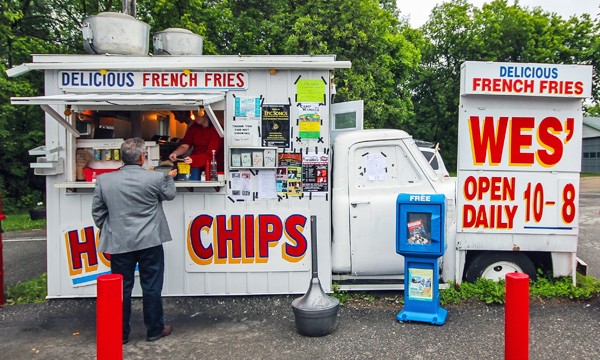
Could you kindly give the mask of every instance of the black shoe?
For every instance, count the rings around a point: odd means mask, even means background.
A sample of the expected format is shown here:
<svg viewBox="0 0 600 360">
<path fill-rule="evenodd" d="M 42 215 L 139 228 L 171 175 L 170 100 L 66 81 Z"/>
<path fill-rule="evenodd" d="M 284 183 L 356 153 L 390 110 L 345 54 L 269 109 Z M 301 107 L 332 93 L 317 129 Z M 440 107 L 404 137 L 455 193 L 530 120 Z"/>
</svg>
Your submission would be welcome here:
<svg viewBox="0 0 600 360">
<path fill-rule="evenodd" d="M 169 325 L 165 325 L 161 333 L 158 335 L 150 337 L 147 337 L 147 341 L 152 342 L 152 341 L 156 341 L 162 338 L 171 334 L 173 330 L 173 327 Z"/>
</svg>

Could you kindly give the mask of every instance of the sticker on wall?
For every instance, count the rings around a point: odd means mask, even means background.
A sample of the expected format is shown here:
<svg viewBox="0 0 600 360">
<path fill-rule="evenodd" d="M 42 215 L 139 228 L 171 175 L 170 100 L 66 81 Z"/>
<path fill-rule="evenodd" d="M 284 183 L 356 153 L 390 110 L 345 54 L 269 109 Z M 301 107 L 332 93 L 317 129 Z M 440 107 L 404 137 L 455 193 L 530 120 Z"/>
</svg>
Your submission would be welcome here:
<svg viewBox="0 0 600 360">
<path fill-rule="evenodd" d="M 273 147 L 288 148 L 290 145 L 290 105 L 263 105 L 262 110 L 262 147 Z"/>
</svg>

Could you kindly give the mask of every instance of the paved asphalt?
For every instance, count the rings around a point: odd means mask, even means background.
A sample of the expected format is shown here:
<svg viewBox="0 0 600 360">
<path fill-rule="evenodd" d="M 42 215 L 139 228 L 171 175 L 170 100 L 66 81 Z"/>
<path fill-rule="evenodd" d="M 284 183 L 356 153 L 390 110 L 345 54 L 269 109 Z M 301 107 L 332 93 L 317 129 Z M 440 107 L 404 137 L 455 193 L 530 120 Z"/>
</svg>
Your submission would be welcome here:
<svg viewBox="0 0 600 360">
<path fill-rule="evenodd" d="M 175 326 L 173 335 L 151 343 L 145 341 L 140 299 L 134 299 L 130 343 L 123 347 L 124 359 L 422 359 L 504 359 L 504 307 L 475 304 L 446 307 L 449 312 L 445 325 L 437 326 L 418 323 L 398 323 L 394 317 L 401 307 L 397 302 L 401 292 L 376 293 L 376 301 L 351 301 L 341 307 L 336 330 L 328 336 L 317 338 L 303 337 L 296 332 L 291 303 L 296 296 L 208 297 L 164 298 L 166 322 Z M 0 359 L 96 359 L 95 299 L 62 299 L 39 304 L 5 306 L 0 309 Z M 530 306 L 530 359 L 600 359 L 600 298 L 584 302 L 551 301 L 545 302 L 533 301 Z M 600 241 L 597 228 L 600 223 L 600 178 L 593 180 L 582 179 L 580 206 L 580 227 L 579 256 L 591 266 L 589 274 L 600 278 Z M 45 270 L 45 244 L 42 240 L 22 241 L 40 235 L 5 233 L 4 254 L 7 285 L 27 279 Z"/>
</svg>

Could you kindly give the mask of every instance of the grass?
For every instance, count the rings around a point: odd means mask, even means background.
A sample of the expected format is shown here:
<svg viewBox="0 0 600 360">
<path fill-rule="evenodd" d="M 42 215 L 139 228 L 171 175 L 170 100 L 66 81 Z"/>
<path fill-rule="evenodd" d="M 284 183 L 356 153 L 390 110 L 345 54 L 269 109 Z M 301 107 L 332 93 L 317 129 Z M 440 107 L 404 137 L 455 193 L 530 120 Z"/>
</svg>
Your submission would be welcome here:
<svg viewBox="0 0 600 360">
<path fill-rule="evenodd" d="M 6 219 L 2 221 L 2 229 L 5 231 L 18 231 L 38 229 L 44 229 L 46 226 L 46 219 L 34 220 L 30 219 L 29 213 L 25 212 L 25 213 L 10 214 L 6 214 Z"/>
<path fill-rule="evenodd" d="M 6 302 L 9 304 L 39 303 L 44 302 L 47 295 L 47 274 L 44 273 L 30 280 L 13 285 L 8 287 L 6 295 Z"/>
<path fill-rule="evenodd" d="M 539 271 L 538 278 L 530 283 L 530 299 L 535 300 L 542 300 L 553 299 L 577 301 L 600 297 L 600 281 L 592 277 L 576 274 L 577 286 L 572 285 L 572 277 L 549 278 Z M 505 284 L 504 280 L 497 282 L 481 278 L 474 283 L 451 283 L 449 288 L 440 290 L 440 305 L 457 304 L 467 305 L 471 303 L 504 304 L 505 300 Z M 338 284 L 333 284 L 333 296 L 339 300 L 341 304 L 351 301 L 362 301 L 372 302 L 378 299 L 370 293 L 341 291 Z M 387 302 L 403 303 L 403 298 L 392 297 L 382 299 Z"/>
</svg>

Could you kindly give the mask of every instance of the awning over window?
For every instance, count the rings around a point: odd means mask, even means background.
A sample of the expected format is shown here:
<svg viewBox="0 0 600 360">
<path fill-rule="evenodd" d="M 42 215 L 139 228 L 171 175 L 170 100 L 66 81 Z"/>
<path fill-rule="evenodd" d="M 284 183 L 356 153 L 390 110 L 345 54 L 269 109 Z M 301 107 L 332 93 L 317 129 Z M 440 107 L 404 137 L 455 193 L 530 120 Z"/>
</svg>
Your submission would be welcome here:
<svg viewBox="0 0 600 360">
<path fill-rule="evenodd" d="M 110 93 L 103 93 L 99 94 L 89 93 L 80 93 L 78 94 L 67 94 L 32 97 L 11 97 L 11 103 L 15 105 L 61 105 L 84 106 L 92 108 L 111 106 L 118 106 L 130 108 L 146 108 L 151 107 L 157 109 L 193 108 L 203 105 L 207 105 L 224 100 L 225 96 L 223 93 L 201 93 L 179 94 L 162 93 L 158 94 L 144 93 L 146 94 Z"/>
</svg>

